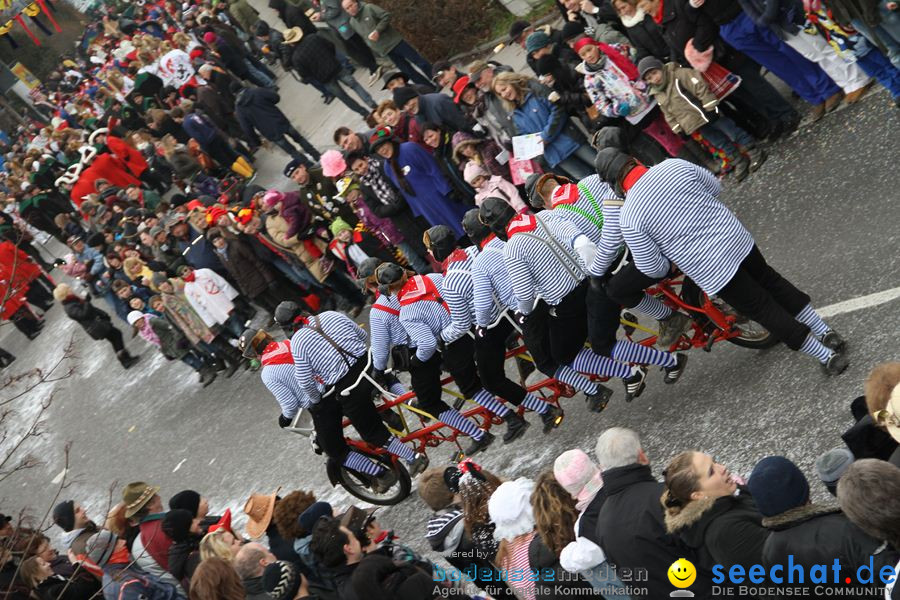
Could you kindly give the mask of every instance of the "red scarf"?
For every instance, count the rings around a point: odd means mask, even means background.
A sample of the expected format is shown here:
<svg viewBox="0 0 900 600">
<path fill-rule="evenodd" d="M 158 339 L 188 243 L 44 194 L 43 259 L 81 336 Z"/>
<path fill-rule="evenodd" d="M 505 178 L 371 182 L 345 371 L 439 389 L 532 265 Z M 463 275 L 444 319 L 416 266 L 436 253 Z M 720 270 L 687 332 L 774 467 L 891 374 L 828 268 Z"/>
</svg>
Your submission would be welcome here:
<svg viewBox="0 0 900 600">
<path fill-rule="evenodd" d="M 664 16 L 664 0 L 659 0 L 659 5 L 656 14 L 652 15 L 653 19 L 657 24 L 661 24 Z"/>
<path fill-rule="evenodd" d="M 115 550 L 111 555 L 107 563 L 110 564 L 127 564 L 131 562 L 131 558 L 127 546 L 123 546 L 123 547 Z"/>
<path fill-rule="evenodd" d="M 490 233 L 487 237 L 482 240 L 478 245 L 480 250 L 483 250 L 489 242 L 496 238 L 496 236 L 494 233 Z"/>
<path fill-rule="evenodd" d="M 457 262 L 462 262 L 468 259 L 468 255 L 463 249 L 457 248 L 442 262 L 442 268 L 443 272 L 446 272 L 450 265 Z"/>
<path fill-rule="evenodd" d="M 510 221 L 506 229 L 507 237 L 510 238 L 517 233 L 534 231 L 537 227 L 537 220 L 533 214 L 520 214 Z"/>
<path fill-rule="evenodd" d="M 636 80 L 639 76 L 637 68 L 628 58 L 623 55 L 610 45 L 598 42 L 589 37 L 583 37 L 574 44 L 573 48 L 576 53 L 582 48 L 587 45 L 592 45 L 598 47 L 612 62 L 617 67 L 631 80 Z"/>
<path fill-rule="evenodd" d="M 261 358 L 261 362 L 263 366 L 287 364 L 294 364 L 294 362 L 290 347 L 290 340 L 285 340 L 281 342 L 272 342 L 267 345 L 263 351 Z"/>
<path fill-rule="evenodd" d="M 623 190 L 626 192 L 637 182 L 639 178 L 643 176 L 649 169 L 643 165 L 638 164 L 626 175 L 623 181 Z"/>
<path fill-rule="evenodd" d="M 183 281 L 188 282 L 194 282 L 196 278 L 195 272 L 191 271 L 190 273 L 187 273 L 182 276 Z"/>
<path fill-rule="evenodd" d="M 579 199 L 579 190 L 577 184 L 569 183 L 557 187 L 554 191 L 551 197 L 551 206 L 554 208 L 560 204 L 568 205 L 576 203 Z"/>
<path fill-rule="evenodd" d="M 323 255 L 322 251 L 317 247 L 313 240 L 309 239 L 304 239 L 303 241 L 304 249 L 311 254 L 313 258 L 317 259 L 322 257 Z"/>
<path fill-rule="evenodd" d="M 449 314 L 450 310 L 438 292 L 435 284 L 429 277 L 421 275 L 416 275 L 408 280 L 398 293 L 398 299 L 401 306 L 406 306 L 420 301 L 424 301 L 428 300 L 438 302 Z"/>
</svg>

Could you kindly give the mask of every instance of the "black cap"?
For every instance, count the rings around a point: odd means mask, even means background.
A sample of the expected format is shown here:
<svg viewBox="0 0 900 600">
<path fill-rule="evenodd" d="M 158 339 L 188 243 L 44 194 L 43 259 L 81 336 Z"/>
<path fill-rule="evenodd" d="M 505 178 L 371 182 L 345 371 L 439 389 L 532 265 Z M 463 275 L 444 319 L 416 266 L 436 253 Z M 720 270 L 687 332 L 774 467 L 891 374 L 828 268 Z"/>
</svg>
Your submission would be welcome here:
<svg viewBox="0 0 900 600">
<path fill-rule="evenodd" d="M 274 600 L 292 600 L 296 597 L 302 582 L 300 571 L 291 563 L 284 561 L 277 561 L 266 566 L 262 576 L 262 586 L 266 593 Z"/>
<path fill-rule="evenodd" d="M 404 86 L 394 89 L 392 98 L 394 103 L 399 110 L 404 110 L 406 103 L 420 95 L 418 91 L 413 86 Z"/>
<path fill-rule="evenodd" d="M 285 167 L 283 172 L 285 177 L 289 178 L 295 169 L 302 165 L 308 164 L 308 161 L 301 159 L 297 158 L 290 161 Z"/>
<path fill-rule="evenodd" d="M 377 282 L 381 285 L 390 285 L 399 281 L 402 277 L 404 273 L 404 269 L 395 263 L 382 263 L 376 271 L 376 276 Z"/>
<path fill-rule="evenodd" d="M 598 130 L 592 137 L 591 144 L 595 149 L 600 150 L 607 148 L 614 148 L 624 152 L 626 148 L 625 138 L 621 129 L 615 126 L 607 126 Z"/>
<path fill-rule="evenodd" d="M 69 500 L 58 503 L 53 509 L 52 516 L 54 523 L 67 532 L 73 531 L 75 524 L 74 501 Z M 4 522 L 4 515 L 0 515 L 0 525 L 11 519 L 6 516 Z"/>
<path fill-rule="evenodd" d="M 283 327 L 294 323 L 295 319 L 303 314 L 303 308 L 295 302 L 291 301 L 282 301 L 276 308 L 273 316 L 276 322 Z"/>
<path fill-rule="evenodd" d="M 192 522 L 195 517 L 189 510 L 183 509 L 175 509 L 167 512 L 164 517 L 161 526 L 162 531 L 175 542 L 181 542 L 185 541 L 189 538 Z"/>
<path fill-rule="evenodd" d="M 479 209 L 474 208 L 469 210 L 465 213 L 461 222 L 463 229 L 470 239 L 477 245 L 491 234 L 490 229 L 479 219 Z"/>
<path fill-rule="evenodd" d="M 457 247 L 455 234 L 447 225 L 438 225 L 430 228 L 424 233 L 424 244 L 437 261 L 445 261 Z"/>
<path fill-rule="evenodd" d="M 392 70 L 385 73 L 382 78 L 383 84 L 382 90 L 386 90 L 388 83 L 397 78 L 401 78 L 405 81 L 404 85 L 408 85 L 409 81 L 409 77 L 401 71 L 397 70 Z"/>
<path fill-rule="evenodd" d="M 510 41 L 514 43 L 519 43 L 521 37 L 523 32 L 527 29 L 531 27 L 531 23 L 527 21 L 521 20 L 517 20 L 510 26 L 509 33 Z"/>
<path fill-rule="evenodd" d="M 369 257 L 360 264 L 357 269 L 357 279 L 363 280 L 373 276 L 378 266 L 384 262 L 380 259 L 375 257 Z"/>
<path fill-rule="evenodd" d="M 452 67 L 452 65 L 449 61 L 444 60 L 433 63 L 432 70 L 432 80 L 437 80 L 441 75 L 445 71 Z"/>
<path fill-rule="evenodd" d="M 503 199 L 491 197 L 484 200 L 479 208 L 479 219 L 487 226 L 502 240 L 507 240 L 506 228 L 509 223 L 516 215 L 516 211 Z"/>
<path fill-rule="evenodd" d="M 257 358 L 262 354 L 262 348 L 258 347 L 261 341 L 269 337 L 267 333 L 261 329 L 248 328 L 244 330 L 239 339 L 239 347 L 242 351 L 243 356 L 250 359 Z"/>
<path fill-rule="evenodd" d="M 613 147 L 608 147 L 599 151 L 595 159 L 595 168 L 600 178 L 607 182 L 621 197 L 625 195 L 619 180 L 626 166 L 635 162 L 632 157 L 618 149 Z"/>
</svg>

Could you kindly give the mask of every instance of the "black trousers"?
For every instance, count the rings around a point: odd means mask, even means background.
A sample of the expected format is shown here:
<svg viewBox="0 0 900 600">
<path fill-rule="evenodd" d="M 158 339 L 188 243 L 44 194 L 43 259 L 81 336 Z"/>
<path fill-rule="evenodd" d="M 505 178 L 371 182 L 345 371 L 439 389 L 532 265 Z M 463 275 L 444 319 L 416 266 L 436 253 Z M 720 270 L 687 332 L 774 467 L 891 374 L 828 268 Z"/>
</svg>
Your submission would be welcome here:
<svg viewBox="0 0 900 600">
<path fill-rule="evenodd" d="M 630 308 L 637 306 L 644 297 L 644 290 L 659 281 L 661 278 L 653 278 L 643 274 L 633 263 L 629 263 L 607 281 L 605 286 L 608 297 L 616 304 Z"/>
<path fill-rule="evenodd" d="M 523 335 L 525 343 L 538 369 L 549 377 L 553 377 L 559 366 L 572 362 L 587 340 L 587 298 L 588 282 L 586 279 L 574 289 L 557 305 L 552 307 L 541 300 L 523 324 Z"/>
<path fill-rule="evenodd" d="M 104 339 L 110 342 L 117 354 L 125 349 L 121 332 L 108 321 L 105 321 L 94 327 L 92 331 L 92 337 L 99 340 Z"/>
<path fill-rule="evenodd" d="M 361 66 L 367 69 L 370 73 L 374 73 L 377 68 L 376 60 L 371 49 L 359 34 L 355 33 L 348 39 L 343 40 L 348 54 L 350 58 Z"/>
<path fill-rule="evenodd" d="M 39 320 L 35 318 L 34 314 L 26 307 L 22 305 L 9 319 L 17 329 L 27 336 L 31 336 L 39 331 L 41 325 Z"/>
<path fill-rule="evenodd" d="M 442 354 L 444 367 L 452 376 L 461 393 L 467 398 L 472 398 L 476 392 L 485 387 L 480 379 L 475 360 L 474 340 L 468 335 L 464 335 L 459 339 L 446 345 Z"/>
<path fill-rule="evenodd" d="M 761 324 L 780 340 L 793 350 L 799 350 L 809 333 L 809 327 L 794 318 L 810 301 L 810 297 L 792 284 L 768 264 L 756 245 L 743 261 L 734 276 L 717 295 L 744 316 Z"/>
<path fill-rule="evenodd" d="M 51 293 L 47 291 L 46 287 L 36 280 L 30 284 L 26 294 L 27 301 L 45 311 L 49 310 L 53 305 L 53 297 Z"/>
<path fill-rule="evenodd" d="M 341 379 L 324 394 L 319 403 L 313 406 L 310 411 L 316 431 L 318 443 L 329 458 L 342 462 L 350 450 L 345 441 L 342 423 L 343 416 L 347 417 L 363 439 L 374 446 L 383 447 L 390 438 L 390 434 L 382 422 L 372 400 L 373 386 L 367 379 L 363 379 L 347 396 L 342 396 L 341 392 L 356 382 L 366 365 L 365 359 L 358 359 Z"/>
<path fill-rule="evenodd" d="M 605 290 L 589 285 L 587 295 L 588 339 L 594 352 L 601 355 L 609 357 L 616 342 L 616 335 L 620 322 L 621 305 L 610 298 Z"/>
<path fill-rule="evenodd" d="M 442 399 L 442 390 L 440 382 L 442 374 L 441 357 L 440 353 L 435 353 L 429 360 L 423 363 L 416 361 L 410 367 L 411 386 L 416 395 L 419 408 L 436 417 L 450 408 Z"/>
<path fill-rule="evenodd" d="M 513 332 L 513 327 L 509 320 L 503 319 L 494 327 L 487 330 L 483 338 L 475 338 L 475 359 L 480 378 L 486 390 L 517 406 L 521 403 L 526 394 L 526 390 L 505 376 L 505 366 L 506 341 Z"/>
</svg>

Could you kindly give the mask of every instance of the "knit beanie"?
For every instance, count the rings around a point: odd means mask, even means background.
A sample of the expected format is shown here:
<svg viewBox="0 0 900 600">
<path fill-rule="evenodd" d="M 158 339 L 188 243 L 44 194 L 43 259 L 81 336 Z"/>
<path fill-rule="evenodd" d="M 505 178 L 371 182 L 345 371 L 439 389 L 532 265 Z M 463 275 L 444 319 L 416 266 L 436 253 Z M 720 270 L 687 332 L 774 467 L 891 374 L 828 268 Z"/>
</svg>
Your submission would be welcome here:
<svg viewBox="0 0 900 600">
<path fill-rule="evenodd" d="M 850 465 L 854 462 L 855 458 L 852 452 L 844 447 L 831 449 L 817 458 L 815 465 L 816 472 L 821 480 L 832 495 L 836 495 L 836 486 L 840 478 Z"/>
<path fill-rule="evenodd" d="M 548 34 L 543 31 L 535 31 L 526 38 L 525 44 L 525 48 L 528 54 L 545 47 L 551 44 L 551 40 Z"/>
<path fill-rule="evenodd" d="M 175 542 L 181 542 L 187 540 L 190 534 L 190 528 L 196 514 L 184 509 L 174 509 L 165 514 L 161 527 L 163 532 Z"/>
<path fill-rule="evenodd" d="M 217 38 L 216 34 L 210 31 L 211 32 L 207 32 L 203 35 L 203 39 L 205 43 L 210 44 L 214 44 L 217 39 Z"/>
<path fill-rule="evenodd" d="M 806 504 L 809 498 L 809 487 L 806 478 L 797 466 L 787 458 L 780 456 L 771 456 L 763 459 L 755 466 L 747 482 L 747 487 L 755 502 L 760 513 L 766 517 L 770 517 L 781 514 L 789 510 Z"/>
<path fill-rule="evenodd" d="M 341 231 L 349 230 L 352 231 L 353 227 L 339 216 L 331 223 L 329 228 L 333 236 L 337 236 Z"/>
<path fill-rule="evenodd" d="M 87 539 L 85 545 L 87 557 L 100 568 L 106 565 L 114 551 L 118 537 L 113 533 L 105 529 L 99 531 Z"/>
<path fill-rule="evenodd" d="M 298 516 L 298 524 L 306 533 L 311 533 L 318 520 L 323 516 L 333 516 L 333 508 L 328 502 L 318 501 L 311 505 Z"/>
<path fill-rule="evenodd" d="M 654 69 L 658 69 L 662 70 L 664 66 L 662 62 L 657 58 L 653 56 L 646 56 L 639 61 L 637 66 L 640 77 L 643 79 L 646 73 Z"/>
<path fill-rule="evenodd" d="M 285 194 L 277 190 L 268 190 L 263 197 L 263 203 L 266 207 L 271 208 L 275 206 L 278 203 L 284 201 Z"/>
<path fill-rule="evenodd" d="M 184 490 L 172 496 L 169 502 L 169 508 L 173 510 L 180 509 L 186 510 L 190 512 L 192 516 L 196 516 L 199 510 L 201 495 L 195 491 L 191 490 Z"/>
<path fill-rule="evenodd" d="M 403 86 L 403 87 L 394 88 L 392 98 L 394 103 L 400 110 L 404 110 L 406 103 L 420 95 L 418 91 L 413 86 Z"/>
<path fill-rule="evenodd" d="M 168 281 L 168 276 L 163 272 L 154 272 L 151 279 L 153 285 L 158 288 L 159 285 Z"/>
<path fill-rule="evenodd" d="M 603 483 L 599 469 L 585 452 L 579 449 L 572 449 L 561 454 L 555 461 L 553 471 L 557 481 L 580 505 L 590 503 L 602 487 Z"/>
<path fill-rule="evenodd" d="M 347 171 L 347 165 L 341 153 L 336 150 L 329 150 L 321 155 L 320 162 L 323 172 L 326 177 L 338 177 Z"/>
<path fill-rule="evenodd" d="M 296 596 L 301 584 L 301 578 L 299 572 L 294 565 L 285 561 L 277 561 L 266 566 L 262 577 L 263 589 L 271 596 L 272 600 L 293 600 Z"/>
<path fill-rule="evenodd" d="M 552 74 L 555 68 L 559 65 L 559 61 L 551 54 L 547 54 L 537 59 L 534 65 L 535 73 L 540 76 L 545 75 Z"/>
<path fill-rule="evenodd" d="M 55 524 L 62 528 L 65 532 L 69 532 L 73 530 L 75 525 L 74 501 L 68 500 L 55 505 L 52 514 L 52 518 Z"/>
<path fill-rule="evenodd" d="M 468 184 L 472 185 L 475 179 L 480 176 L 489 177 L 489 175 L 483 167 L 473 161 L 469 161 L 464 168 L 464 179 Z"/>
<path fill-rule="evenodd" d="M 535 527 L 533 511 L 530 498 L 535 486 L 535 482 L 527 478 L 519 478 L 513 481 L 504 482 L 494 491 L 488 502 L 488 512 L 491 520 L 495 525 L 494 538 L 499 541 L 504 540 L 511 541 L 518 536 L 531 532 Z"/>
</svg>

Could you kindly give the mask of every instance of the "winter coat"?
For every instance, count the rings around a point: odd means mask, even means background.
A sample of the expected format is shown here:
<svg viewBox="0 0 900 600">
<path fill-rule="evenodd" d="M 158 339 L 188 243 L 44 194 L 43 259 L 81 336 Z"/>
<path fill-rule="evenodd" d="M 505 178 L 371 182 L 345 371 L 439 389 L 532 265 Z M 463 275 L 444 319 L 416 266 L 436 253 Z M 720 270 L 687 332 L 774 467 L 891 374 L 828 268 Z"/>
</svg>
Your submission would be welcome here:
<svg viewBox="0 0 900 600">
<path fill-rule="evenodd" d="M 403 237 L 407 243 L 420 250 L 421 255 L 425 254 L 424 246 L 421 241 L 424 231 L 415 218 L 402 194 L 395 190 L 392 198 L 388 201 L 381 198 L 365 183 L 360 183 L 360 188 L 364 195 L 366 204 L 379 219 L 390 221 Z M 393 187 L 388 178 L 387 183 Z"/>
<path fill-rule="evenodd" d="M 465 234 L 460 224 L 465 211 L 465 206 L 450 199 L 452 189 L 435 160 L 431 155 L 415 143 L 407 142 L 399 144 L 397 150 L 396 163 L 402 171 L 408 171 L 404 177 L 412 192 L 407 192 L 399 183 L 399 179 L 392 166 L 390 161 L 386 161 L 384 167 L 386 175 L 402 193 L 414 215 L 424 218 L 430 225 L 448 225 L 460 238 Z"/>
<path fill-rule="evenodd" d="M 351 207 L 361 223 L 384 243 L 390 246 L 395 246 L 405 240 L 404 236 L 391 219 L 379 217 L 369 205 L 373 203 L 377 204 L 378 200 L 366 198 L 364 190 L 360 189 L 360 195 L 353 201 L 349 203 Z"/>
<path fill-rule="evenodd" d="M 166 318 L 156 317 L 146 313 L 144 319 L 149 319 L 150 327 L 160 342 L 159 348 L 162 353 L 167 359 L 174 360 L 179 360 L 185 356 L 191 349 L 191 344 L 182 332 L 171 324 Z"/>
<path fill-rule="evenodd" d="M 261 142 L 256 131 L 265 138 L 274 141 L 284 136 L 293 126 L 282 111 L 277 106 L 280 101 L 280 96 L 274 90 L 258 87 L 245 88 L 238 96 L 235 108 L 237 119 L 251 146 L 259 146 Z"/>
<path fill-rule="evenodd" d="M 288 3 L 284 11 L 283 21 L 285 22 L 287 28 L 299 27 L 305 36 L 315 34 L 318 30 L 311 20 L 305 14 L 306 9 L 304 6 Z"/>
<path fill-rule="evenodd" d="M 647 84 L 639 79 L 637 68 L 631 62 L 612 47 L 607 46 L 601 49 L 605 56 L 601 68 L 594 70 L 583 62 L 577 69 L 584 74 L 584 86 L 595 108 L 604 116 L 613 118 L 618 117 L 633 117 L 649 110 L 653 103 L 647 92 Z M 628 106 L 627 112 L 623 112 L 624 105 Z"/>
<path fill-rule="evenodd" d="M 130 550 L 136 566 L 150 576 L 157 578 L 160 582 L 174 585 L 179 594 L 183 593 L 179 582 L 168 570 L 169 565 L 168 560 L 169 550 L 173 542 L 163 531 L 161 526 L 164 513 L 145 516 L 139 526 L 139 532 L 134 540 Z M 107 580 L 104 575 L 104 586 Z"/>
<path fill-rule="evenodd" d="M 323 84 L 333 81 L 339 74 L 343 67 L 336 54 L 334 45 L 319 34 L 305 34 L 300 41 L 296 43 L 291 59 L 291 63 L 295 71 L 303 78 L 316 80 Z"/>
<path fill-rule="evenodd" d="M 416 116 L 416 120 L 420 126 L 426 123 L 432 123 L 442 127 L 446 130 L 453 131 L 464 131 L 474 135 L 473 126 L 450 96 L 441 93 L 419 94 L 419 107 Z"/>
<path fill-rule="evenodd" d="M 667 531 L 679 537 L 684 544 L 696 552 L 697 560 L 694 564 L 699 568 L 711 571 L 714 565 L 743 565 L 746 569 L 762 561 L 762 549 L 770 533 L 761 523 L 762 519 L 751 496 L 742 489 L 738 495 L 703 499 L 690 502 L 676 514 L 667 513 L 665 520 Z"/>
<path fill-rule="evenodd" d="M 100 589 L 100 583 L 96 578 L 81 571 L 81 575 L 88 575 L 77 577 L 71 580 L 58 575 L 54 575 L 45 580 L 34 590 L 40 600 L 90 600 Z"/>
<path fill-rule="evenodd" d="M 173 543 L 169 549 L 169 571 L 181 584 L 186 591 L 189 590 L 189 584 L 194 572 L 201 562 L 200 557 L 199 546 L 200 536 L 193 536 L 189 539 Z"/>
<path fill-rule="evenodd" d="M 689 135 L 716 118 L 718 99 L 709 89 L 708 85 L 699 72 L 693 69 L 680 67 L 674 61 L 663 66 L 663 79 L 660 85 L 650 87 L 650 93 L 657 102 L 668 124 L 675 133 L 683 132 Z"/>
<path fill-rule="evenodd" d="M 298 185 L 296 192 L 307 204 L 314 216 L 327 223 L 339 216 L 352 225 L 356 224 L 357 220 L 354 214 L 342 199 L 338 197 L 338 192 L 334 181 L 324 175 L 321 167 L 313 167 L 308 169 L 309 179 L 305 185 Z"/>
<path fill-rule="evenodd" d="M 223 278 L 213 271 L 206 269 L 198 269 L 194 271 L 195 280 L 191 282 L 185 282 L 183 292 L 192 307 L 208 326 L 212 327 L 226 322 L 234 309 L 233 300 L 238 296 L 238 292 Z"/>
<path fill-rule="evenodd" d="M 667 599 L 671 586 L 666 574 L 669 566 L 682 556 L 696 564 L 696 554 L 666 532 L 663 511 L 660 499 L 665 486 L 654 479 L 648 465 L 633 464 L 603 471 L 604 486 L 584 512 L 581 520 L 596 523 L 592 532 L 582 527 L 582 533 L 606 552 L 609 561 L 617 566 L 618 570 L 630 569 L 634 572 L 647 573 L 647 581 L 636 585 L 649 588 L 646 598 Z M 709 578 L 698 574 L 698 580 L 690 589 L 699 597 L 703 597 L 697 590 L 710 584 Z M 641 598 L 633 594 L 631 598 Z"/>
<path fill-rule="evenodd" d="M 444 177 L 451 185 L 453 189 L 451 196 L 455 201 L 472 204 L 475 191 L 466 181 L 460 168 L 453 155 L 451 139 L 451 133 L 442 128 L 439 132 L 439 143 L 437 149 L 420 143 L 421 147 L 431 154 L 437 163 Z"/>
<path fill-rule="evenodd" d="M 562 568 L 557 557 L 543 541 L 539 534 L 535 534 L 529 546 L 528 556 L 530 568 L 543 574 L 553 572 L 553 581 L 536 587 L 535 600 L 562 600 L 583 595 L 588 596 L 594 596 L 592 584 L 577 575 L 568 573 Z"/>
<path fill-rule="evenodd" d="M 488 139 L 479 139 L 463 131 L 457 131 L 452 137 L 453 156 L 462 171 L 469 160 L 462 152 L 462 148 L 467 145 L 474 145 L 481 165 L 492 175 L 496 175 L 509 178 L 510 172 L 508 164 L 504 165 L 499 163 L 496 158 L 503 150 L 495 141 Z"/>
<path fill-rule="evenodd" d="M 285 219 L 279 215 L 269 215 L 265 220 L 265 228 L 266 232 L 273 242 L 298 258 L 317 281 L 323 282 L 329 274 L 322 269 L 321 258 L 327 248 L 327 243 L 319 238 L 314 236 L 306 240 L 301 240 L 296 236 L 287 236 L 289 225 Z"/>
<path fill-rule="evenodd" d="M 92 305 L 89 300 L 83 300 L 76 296 L 70 296 L 62 301 L 63 308 L 67 316 L 81 325 L 91 338 L 96 339 L 103 339 L 112 327 L 110 320 L 110 315 L 104 311 Z"/>
<path fill-rule="evenodd" d="M 489 178 L 480 188 L 476 190 L 475 199 L 476 206 L 480 206 L 485 199 L 492 197 L 502 198 L 518 213 L 524 212 L 529 206 L 521 199 L 517 188 L 511 183 L 502 177 L 496 176 L 489 176 L 483 167 L 470 163 L 466 168 L 466 174 L 473 172 L 479 175 Z"/>
<path fill-rule="evenodd" d="M 219 130 L 211 120 L 207 117 L 198 113 L 189 113 L 184 118 L 182 126 L 187 133 L 201 145 L 205 150 L 211 147 L 215 143 L 221 140 Z"/>
<path fill-rule="evenodd" d="M 262 575 L 261 576 L 244 579 L 242 581 L 243 586 L 246 593 L 246 600 L 272 600 L 272 597 L 264 588 Z"/>
<path fill-rule="evenodd" d="M 391 25 L 391 13 L 375 4 L 360 1 L 357 15 L 349 17 L 349 26 L 363 39 L 376 55 L 385 56 L 397 46 L 403 39 L 402 35 Z M 377 31 L 379 35 L 378 41 L 372 41 L 368 37 L 373 31 Z"/>
<path fill-rule="evenodd" d="M 320 0 L 319 5 L 322 17 L 327 24 L 339 33 L 342 39 L 346 40 L 353 36 L 354 32 L 349 25 L 350 16 L 347 12 L 343 10 L 341 0 Z"/>
<path fill-rule="evenodd" d="M 173 600 L 183 597 L 173 585 L 159 580 L 154 576 L 147 573 L 135 565 L 130 567 L 125 564 L 109 564 L 104 567 L 103 583 L 103 595 L 106 600 Z"/>
<path fill-rule="evenodd" d="M 252 28 L 259 19 L 259 12 L 254 8 L 245 0 L 229 0 L 228 12 L 243 31 L 248 33 L 252 32 Z"/>
<path fill-rule="evenodd" d="M 187 300 L 177 294 L 161 294 L 165 308 L 166 318 L 185 335 L 191 344 L 195 345 L 202 341 L 208 343 L 213 341 L 215 335 L 191 307 Z"/>
<path fill-rule="evenodd" d="M 269 285 L 275 281 L 275 277 L 270 268 L 259 259 L 248 244 L 238 238 L 227 239 L 227 245 L 223 252 L 217 251 L 217 255 L 243 294 L 249 298 L 254 298 L 265 292 Z"/>
<path fill-rule="evenodd" d="M 180 238 L 169 236 L 169 243 L 173 245 L 181 259 L 189 265 L 196 269 L 211 269 L 223 275 L 224 271 L 216 255 L 212 244 L 196 229 L 189 227 L 185 236 Z"/>
<path fill-rule="evenodd" d="M 671 50 L 659 27 L 651 16 L 638 9 L 638 12 L 633 19 L 621 18 L 626 28 L 626 34 L 632 47 L 636 51 L 635 61 L 639 62 L 643 57 L 654 56 L 665 62 L 671 56 Z M 675 56 L 680 56 L 683 52 L 683 47 L 682 52 L 678 52 Z"/>
<path fill-rule="evenodd" d="M 544 158 L 550 166 L 554 167 L 574 153 L 579 148 L 579 143 L 563 132 L 568 122 L 568 117 L 562 109 L 549 101 L 546 97 L 529 91 L 524 100 L 513 112 L 513 119 L 518 134 L 540 133 L 544 144 Z"/>
<path fill-rule="evenodd" d="M 771 531 L 762 548 L 762 565 L 768 570 L 774 564 L 787 565 L 789 555 L 793 555 L 793 563 L 802 565 L 807 574 L 814 565 L 830 564 L 836 559 L 846 568 L 855 569 L 873 559 L 874 573 L 878 574 L 883 566 L 893 567 L 899 561 L 897 552 L 884 546 L 881 541 L 871 537 L 849 521 L 838 508 L 808 504 L 771 517 L 762 518 L 762 525 Z"/>
</svg>

